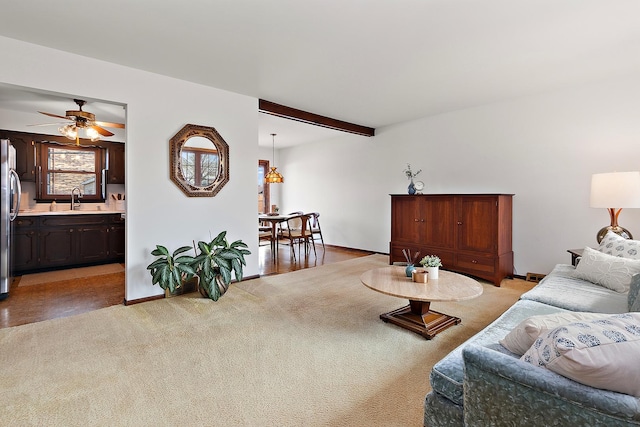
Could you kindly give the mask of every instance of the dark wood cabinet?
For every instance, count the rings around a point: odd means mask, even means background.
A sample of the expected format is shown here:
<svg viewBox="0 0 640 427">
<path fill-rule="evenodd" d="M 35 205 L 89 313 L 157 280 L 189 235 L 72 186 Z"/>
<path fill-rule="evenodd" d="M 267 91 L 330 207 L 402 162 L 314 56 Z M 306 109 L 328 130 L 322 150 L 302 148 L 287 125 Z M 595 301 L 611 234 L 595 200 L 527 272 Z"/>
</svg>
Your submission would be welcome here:
<svg viewBox="0 0 640 427">
<path fill-rule="evenodd" d="M 123 143 L 113 142 L 101 142 L 99 145 L 107 149 L 108 160 L 107 165 L 108 172 L 107 173 L 107 184 L 125 184 L 125 147 Z"/>
<path fill-rule="evenodd" d="M 58 228 L 47 228 L 38 230 L 40 248 L 39 253 L 39 267 L 56 267 L 70 265 L 74 265 L 76 260 L 75 251 L 75 247 L 74 232 L 73 228 L 60 227 Z"/>
<path fill-rule="evenodd" d="M 109 260 L 109 228 L 104 226 L 87 225 L 78 227 L 76 239 L 77 249 L 76 251 L 78 263 L 94 263 Z"/>
<path fill-rule="evenodd" d="M 16 171 L 18 174 L 21 181 L 28 182 L 34 182 L 36 178 L 35 169 L 35 152 L 33 135 L 28 133 L 0 130 L 0 138 L 5 139 L 9 139 L 11 143 L 16 149 Z"/>
<path fill-rule="evenodd" d="M 22 181 L 29 182 L 35 182 L 37 177 L 36 170 L 36 144 L 45 141 L 56 142 L 66 144 L 70 142 L 66 137 L 59 135 L 51 135 L 5 130 L 0 130 L 0 138 L 5 139 L 9 139 L 16 150 L 16 171 Z M 86 139 L 81 139 L 81 144 L 92 145 L 97 145 L 107 150 L 109 161 L 106 167 L 108 169 L 107 176 L 107 184 L 125 184 L 125 150 L 124 143 L 105 141 L 100 141 L 96 143 Z"/>
<path fill-rule="evenodd" d="M 18 217 L 14 223 L 12 235 L 12 263 L 14 273 L 18 275 L 32 272 L 124 261 L 124 221 L 119 214 L 79 214 L 77 215 L 49 215 L 22 217 Z"/>
<path fill-rule="evenodd" d="M 26 271 L 36 269 L 38 265 L 38 248 L 39 250 L 37 228 L 36 224 L 37 218 L 27 218 L 19 217 L 12 222 L 11 235 L 11 253 L 12 271 Z"/>
<path fill-rule="evenodd" d="M 125 220 L 119 216 L 112 216 L 108 232 L 109 236 L 109 259 L 114 262 L 124 260 L 125 254 Z"/>
<path fill-rule="evenodd" d="M 433 253 L 441 258 L 444 269 L 468 274 L 489 280 L 499 286 L 502 279 L 513 274 L 512 229 L 512 195 L 496 194 L 476 195 L 392 195 L 390 258 L 390 263 L 406 261 L 401 250 L 421 251 L 421 257 Z"/>
</svg>

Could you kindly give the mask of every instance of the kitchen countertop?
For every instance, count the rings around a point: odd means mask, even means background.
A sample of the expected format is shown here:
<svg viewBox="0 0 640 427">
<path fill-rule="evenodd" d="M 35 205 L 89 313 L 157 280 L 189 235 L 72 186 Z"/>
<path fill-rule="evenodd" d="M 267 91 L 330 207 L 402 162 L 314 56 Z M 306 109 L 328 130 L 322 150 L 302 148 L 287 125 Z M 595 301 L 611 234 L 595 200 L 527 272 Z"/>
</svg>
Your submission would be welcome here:
<svg viewBox="0 0 640 427">
<path fill-rule="evenodd" d="M 84 210 L 81 209 L 77 210 L 68 210 L 46 211 L 20 211 L 18 214 L 19 217 L 32 216 L 40 216 L 63 215 L 81 215 L 104 214 L 123 214 L 124 216 L 125 211 L 107 210 Z"/>
</svg>

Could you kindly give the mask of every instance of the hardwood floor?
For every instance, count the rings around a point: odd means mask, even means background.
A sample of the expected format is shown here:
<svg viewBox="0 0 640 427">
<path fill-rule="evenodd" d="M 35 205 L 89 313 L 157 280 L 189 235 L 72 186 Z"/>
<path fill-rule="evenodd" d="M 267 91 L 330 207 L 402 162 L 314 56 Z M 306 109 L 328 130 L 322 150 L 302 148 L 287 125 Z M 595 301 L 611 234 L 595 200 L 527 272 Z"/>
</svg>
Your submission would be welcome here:
<svg viewBox="0 0 640 427">
<path fill-rule="evenodd" d="M 317 244 L 316 249 L 316 253 L 314 256 L 313 249 L 306 257 L 303 248 L 301 257 L 298 251 L 298 247 L 295 245 L 296 259 L 294 260 L 291 254 L 291 248 L 286 244 L 280 244 L 278 250 L 277 263 L 273 258 L 271 249 L 268 245 L 260 246 L 259 253 L 259 275 L 264 275 L 279 274 L 346 260 L 373 254 L 372 252 L 332 246 L 327 246 L 324 251 L 321 244 Z"/>
<path fill-rule="evenodd" d="M 41 284 L 20 286 L 20 277 L 16 278 L 12 284 L 9 296 L 6 300 L 0 302 L 0 329 L 77 314 L 124 303 L 124 273 L 110 274 Z M 305 257 L 304 252 L 295 261 L 291 255 L 289 246 L 281 245 L 278 252 L 278 261 L 274 262 L 270 248 L 266 246 L 259 247 L 259 275 L 279 274 L 369 255 L 371 252 L 329 246 L 323 251 L 321 246 L 317 247 L 317 257 L 312 253 Z"/>
</svg>

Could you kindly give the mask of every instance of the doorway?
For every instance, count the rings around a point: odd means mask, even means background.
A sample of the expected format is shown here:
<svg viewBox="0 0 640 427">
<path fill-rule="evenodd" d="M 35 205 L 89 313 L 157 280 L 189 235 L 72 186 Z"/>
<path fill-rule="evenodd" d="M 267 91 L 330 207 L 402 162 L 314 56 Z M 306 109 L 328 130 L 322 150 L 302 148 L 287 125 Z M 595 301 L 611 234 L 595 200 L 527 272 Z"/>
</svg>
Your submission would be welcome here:
<svg viewBox="0 0 640 427">
<path fill-rule="evenodd" d="M 124 215 L 121 223 L 111 222 L 104 224 L 106 235 L 101 234 L 103 224 L 82 228 L 86 235 L 98 236 L 98 240 L 108 248 L 106 264 L 91 258 L 104 253 L 101 245 L 94 245 L 89 238 L 68 240 L 81 241 L 76 247 L 87 247 L 88 251 L 80 249 L 73 264 L 102 264 L 94 266 L 103 270 L 85 271 L 83 267 L 39 273 L 41 277 L 16 276 L 11 286 L 8 298 L 0 303 L 0 328 L 64 317 L 124 303 L 125 289 L 125 268 Z M 73 108 L 75 95 L 47 92 L 0 83 L 0 108 L 13 113 L 0 118 L 0 128 L 15 133 L 50 135 L 45 139 L 76 143 L 65 139 L 58 131 L 59 124 L 51 123 L 50 118 L 33 114 L 42 111 L 64 116 L 65 111 Z M 87 197 L 80 199 L 80 211 L 98 211 L 102 214 L 123 213 L 125 201 L 124 167 L 126 134 L 123 129 L 109 127 L 115 135 L 90 144 L 104 149 L 113 167 L 105 167 L 106 176 L 102 199 L 90 201 Z M 57 207 L 36 198 L 36 183 L 34 179 L 22 178 L 23 198 L 21 205 L 24 219 L 36 218 L 40 211 L 46 211 L 46 218 L 51 218 L 51 211 L 68 211 L 69 202 L 67 198 L 59 200 Z M 96 114 L 96 119 L 111 123 L 126 123 L 126 106 L 108 101 L 88 100 L 85 110 Z M 40 255 L 47 252 L 36 244 L 32 250 L 23 251 L 18 255 L 30 262 L 29 254 L 33 253 L 33 269 L 23 265 L 21 269 L 24 273 L 38 270 Z M 53 243 L 58 243 L 53 233 L 56 229 L 49 220 L 47 229 L 47 251 Z M 41 242 L 40 237 L 44 229 L 38 221 L 30 237 Z M 40 125 L 35 132 L 31 125 Z M 76 232 L 81 228 L 76 227 L 72 230 Z M 88 215 L 96 218 L 102 215 Z M 28 153 L 34 153 L 33 147 Z"/>
</svg>

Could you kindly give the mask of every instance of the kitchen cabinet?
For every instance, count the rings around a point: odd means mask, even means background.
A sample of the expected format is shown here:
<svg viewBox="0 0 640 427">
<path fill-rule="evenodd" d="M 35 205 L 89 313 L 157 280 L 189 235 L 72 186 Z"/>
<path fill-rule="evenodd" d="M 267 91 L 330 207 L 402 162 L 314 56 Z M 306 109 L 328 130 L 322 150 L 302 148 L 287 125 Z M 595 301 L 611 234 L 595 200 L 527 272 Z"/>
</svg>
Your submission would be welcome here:
<svg viewBox="0 0 640 427">
<path fill-rule="evenodd" d="M 38 264 L 38 249 L 37 218 L 28 218 L 18 217 L 12 222 L 11 235 L 11 251 L 12 271 L 29 271 L 37 268 Z"/>
<path fill-rule="evenodd" d="M 26 182 L 35 182 L 35 154 L 33 134 L 4 130 L 0 130 L 0 139 L 9 139 L 11 143 L 16 149 L 16 171 L 21 181 Z"/>
<path fill-rule="evenodd" d="M 13 272 L 18 275 L 32 272 L 124 261 L 124 221 L 119 214 L 73 214 L 69 215 L 50 215 L 19 217 L 14 222 L 12 245 L 13 245 Z"/>
<path fill-rule="evenodd" d="M 36 182 L 36 143 L 45 141 L 56 142 L 66 144 L 70 142 L 66 137 L 59 135 L 51 135 L 22 132 L 7 130 L 0 130 L 0 138 L 10 140 L 12 144 L 16 149 L 16 170 L 21 180 L 27 182 Z M 81 137 L 81 144 L 88 145 L 96 145 L 104 148 L 108 151 L 109 161 L 108 165 L 107 184 L 125 184 L 125 150 L 124 143 L 105 141 L 99 141 L 95 143 Z"/>
<path fill-rule="evenodd" d="M 112 142 L 102 144 L 108 151 L 108 165 L 107 184 L 125 184 L 125 148 L 123 143 Z"/>
<path fill-rule="evenodd" d="M 125 221 L 121 216 L 115 215 L 111 217 L 108 233 L 109 235 L 109 258 L 112 262 L 123 261 L 125 256 Z"/>
<path fill-rule="evenodd" d="M 502 279 L 513 274 L 512 227 L 512 195 L 499 194 L 465 195 L 443 194 L 445 195 L 392 195 L 391 220 L 390 263 L 406 261 L 401 250 L 408 249 L 413 253 L 420 251 L 420 257 L 433 253 L 441 258 L 444 269 L 464 273 L 489 280 L 499 286 Z"/>
</svg>

